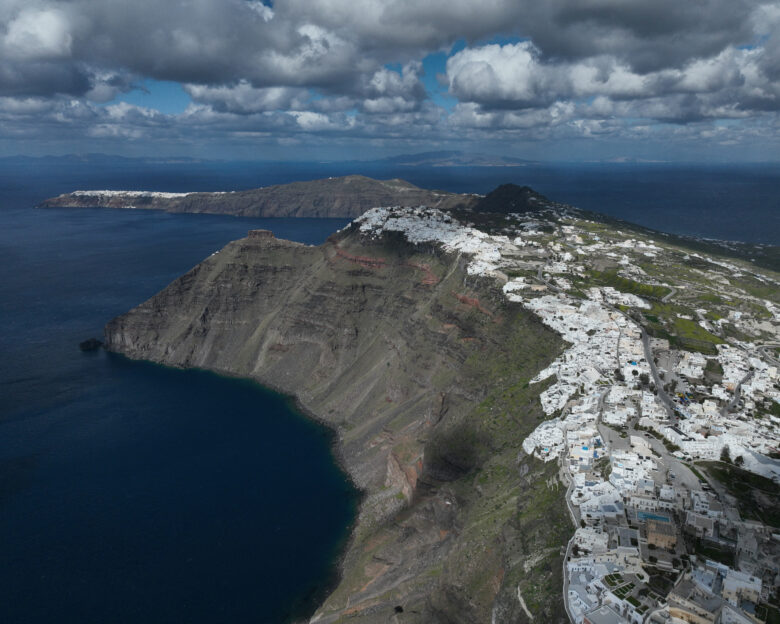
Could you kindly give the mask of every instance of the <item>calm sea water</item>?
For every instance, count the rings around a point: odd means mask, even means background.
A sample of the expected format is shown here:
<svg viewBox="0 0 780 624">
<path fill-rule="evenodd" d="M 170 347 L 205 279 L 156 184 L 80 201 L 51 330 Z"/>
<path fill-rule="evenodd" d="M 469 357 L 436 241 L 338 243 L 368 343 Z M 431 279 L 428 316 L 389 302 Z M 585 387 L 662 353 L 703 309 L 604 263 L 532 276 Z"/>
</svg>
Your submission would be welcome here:
<svg viewBox="0 0 780 624">
<path fill-rule="evenodd" d="M 383 178 L 402 177 L 422 186 L 485 193 L 504 181 L 531 185 L 552 198 L 671 232 L 753 242 L 780 243 L 780 172 L 770 167 L 672 169 L 660 166 L 575 166 L 499 168 L 386 168 L 362 163 L 332 165 L 182 164 L 162 167 L 110 161 L 43 166 L 38 162 L 0 163 L 0 622 L 232 622 L 277 622 L 307 612 L 328 587 L 355 512 L 356 494 L 334 462 L 327 432 L 295 412 L 284 398 L 246 382 L 195 371 L 176 371 L 99 352 L 82 355 L 77 342 L 101 334 L 105 322 L 147 298 L 215 250 L 254 227 L 271 228 L 278 236 L 315 244 L 346 223 L 342 220 L 271 220 L 104 210 L 34 210 L 30 207 L 46 197 L 78 188 L 115 188 L 169 190 L 227 190 L 358 172 Z"/>
<path fill-rule="evenodd" d="M 291 615 L 305 613 L 328 586 L 355 512 L 356 494 L 334 462 L 327 431 L 298 414 L 285 398 L 244 381 L 221 378 L 205 372 L 172 370 L 100 352 L 81 354 L 77 342 L 101 334 L 103 323 L 146 298 L 213 251 L 255 227 L 271 228 L 281 236 L 316 244 L 345 222 L 341 220 L 266 220 L 94 210 L 34 210 L 0 199 L 0 596 L 0 622 L 118 622 L 281 622 Z"/>
<path fill-rule="evenodd" d="M 325 163 L 173 163 L 162 166 L 129 160 L 94 159 L 87 164 L 75 162 L 55 162 L 43 173 L 39 161 L 0 162 L 0 194 L 26 192 L 31 178 L 36 180 L 38 198 L 79 188 L 119 188 L 179 191 L 196 190 L 231 190 L 356 173 L 383 179 L 399 177 L 426 188 L 438 188 L 451 191 L 485 193 L 505 182 L 529 185 L 553 200 L 606 214 L 670 233 L 747 242 L 780 245 L 780 168 L 777 164 L 751 165 L 586 164 L 533 164 L 515 167 L 408 167 L 371 162 Z"/>
<path fill-rule="evenodd" d="M 780 165 L 674 166 L 658 164 L 593 165 L 528 166 L 498 169 L 494 168 L 432 171 L 429 179 L 440 187 L 463 191 L 488 192 L 504 181 L 529 185 L 553 200 L 616 217 L 654 229 L 680 235 L 776 245 L 780 245 Z M 424 183 L 426 175 L 421 171 L 418 179 L 413 173 L 409 177 Z"/>
</svg>

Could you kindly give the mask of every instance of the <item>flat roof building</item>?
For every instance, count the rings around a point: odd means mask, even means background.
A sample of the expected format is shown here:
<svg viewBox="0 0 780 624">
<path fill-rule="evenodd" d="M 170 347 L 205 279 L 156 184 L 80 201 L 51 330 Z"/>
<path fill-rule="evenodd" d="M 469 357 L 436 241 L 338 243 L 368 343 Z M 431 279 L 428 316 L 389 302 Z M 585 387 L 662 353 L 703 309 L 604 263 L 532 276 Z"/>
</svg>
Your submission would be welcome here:
<svg viewBox="0 0 780 624">
<path fill-rule="evenodd" d="M 585 615 L 583 620 L 583 624 L 625 624 L 626 620 L 613 610 L 611 607 L 604 605 Z"/>
<path fill-rule="evenodd" d="M 652 519 L 647 521 L 647 540 L 648 544 L 661 548 L 670 549 L 675 549 L 677 542 L 677 538 L 675 526 L 671 523 Z"/>
</svg>

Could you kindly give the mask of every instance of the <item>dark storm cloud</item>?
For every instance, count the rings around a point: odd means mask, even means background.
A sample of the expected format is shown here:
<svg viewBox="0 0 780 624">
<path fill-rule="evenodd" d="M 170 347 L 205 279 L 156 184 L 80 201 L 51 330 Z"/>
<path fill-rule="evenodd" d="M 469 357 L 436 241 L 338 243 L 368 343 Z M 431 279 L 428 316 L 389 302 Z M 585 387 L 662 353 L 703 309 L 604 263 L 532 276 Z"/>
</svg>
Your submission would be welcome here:
<svg viewBox="0 0 780 624">
<path fill-rule="evenodd" d="M 277 2 L 273 9 L 245 0 L 196 0 L 161 2 L 157 0 L 72 0 L 68 2 L 7 0 L 0 14 L 5 27 L 4 44 L 6 62 L 22 64 L 45 57 L 66 71 L 71 64 L 84 63 L 111 70 L 121 69 L 157 79 L 202 84 L 220 84 L 247 80 L 254 86 L 309 86 L 347 89 L 359 82 L 359 78 L 387 62 L 408 62 L 463 38 L 471 41 L 497 34 L 511 34 L 529 37 L 545 57 L 575 59 L 608 53 L 641 73 L 717 53 L 727 45 L 749 41 L 752 3 L 742 0 L 708 0 L 692 3 L 675 1 L 551 0 L 547 2 L 432 0 L 424 3 L 403 1 L 290 0 Z"/>
<path fill-rule="evenodd" d="M 529 35 L 546 56 L 578 59 L 609 53 L 635 70 L 644 73 L 682 64 L 692 59 L 715 55 L 727 46 L 750 42 L 753 37 L 750 22 L 753 9 L 759 4 L 750 0 L 703 0 L 692 2 L 673 0 L 555 0 L 539 4 L 541 14 L 529 26 Z"/>
<path fill-rule="evenodd" d="M 56 93 L 60 93 L 78 96 L 84 96 L 92 87 L 92 81 L 89 73 L 75 65 L 46 62 L 31 62 L 17 63 L 0 61 L 0 95 L 50 95 Z"/>
<path fill-rule="evenodd" d="M 501 25 L 510 10 L 505 7 L 496 13 L 476 6 L 474 2 L 433 0 L 422 7 L 407 3 L 367 2 L 362 7 L 352 2 L 305 1 L 277 2 L 273 10 L 259 2 L 239 0 L 197 0 L 161 2 L 157 0 L 72 0 L 68 2 L 6 0 L 0 11 L 5 62 L 23 68 L 31 61 L 45 57 L 64 71 L 75 64 L 85 64 L 106 70 L 122 70 L 157 79 L 211 85 L 247 82 L 256 87 L 303 86 L 346 91 L 357 89 L 362 81 L 387 62 L 408 62 L 431 50 L 450 45 L 457 37 L 487 36 Z M 53 84 L 51 92 L 76 93 Z M 41 92 L 40 83 L 31 79 L 31 91 Z"/>
</svg>

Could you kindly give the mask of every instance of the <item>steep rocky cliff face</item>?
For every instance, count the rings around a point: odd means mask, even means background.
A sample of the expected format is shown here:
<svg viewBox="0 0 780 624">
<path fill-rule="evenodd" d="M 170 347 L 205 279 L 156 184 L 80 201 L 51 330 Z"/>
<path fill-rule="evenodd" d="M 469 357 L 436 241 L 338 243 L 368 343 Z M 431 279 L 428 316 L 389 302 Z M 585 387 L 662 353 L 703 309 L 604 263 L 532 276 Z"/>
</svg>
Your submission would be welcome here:
<svg viewBox="0 0 780 624">
<path fill-rule="evenodd" d="M 341 580 L 312 618 L 319 622 L 525 622 L 564 622 L 560 553 L 571 531 L 555 466 L 522 456 L 521 441 L 544 418 L 537 396 L 546 386 L 528 382 L 561 352 L 562 341 L 520 306 L 506 301 L 496 283 L 466 274 L 464 259 L 431 245 L 413 245 L 389 234 L 369 241 L 353 225 L 317 248 L 275 239 L 270 233 L 253 232 L 205 260 L 154 297 L 106 326 L 107 348 L 127 355 L 180 367 L 199 367 L 252 378 L 295 396 L 305 408 L 337 430 L 340 455 L 349 474 L 366 493 L 344 560 Z"/>
<path fill-rule="evenodd" d="M 323 217 L 353 218 L 376 206 L 413 206 L 424 205 L 446 207 L 473 204 L 474 196 L 422 189 L 402 180 L 376 180 L 360 175 L 311 180 L 242 191 L 211 193 L 167 193 L 136 191 L 76 191 L 45 200 L 40 207 L 65 207 L 70 208 L 96 207 L 159 210 L 176 213 L 204 213 L 256 217 Z"/>
</svg>

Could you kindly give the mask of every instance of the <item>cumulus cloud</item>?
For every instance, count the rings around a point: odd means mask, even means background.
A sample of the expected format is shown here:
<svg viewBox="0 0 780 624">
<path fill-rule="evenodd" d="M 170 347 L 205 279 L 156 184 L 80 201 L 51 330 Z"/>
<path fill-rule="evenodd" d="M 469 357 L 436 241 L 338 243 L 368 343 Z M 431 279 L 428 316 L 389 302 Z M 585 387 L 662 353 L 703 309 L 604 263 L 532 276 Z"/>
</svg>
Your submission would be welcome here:
<svg viewBox="0 0 780 624">
<path fill-rule="evenodd" d="M 447 75 L 450 92 L 461 101 L 477 105 L 486 111 L 508 109 L 545 108 L 556 102 L 582 103 L 587 99 L 595 98 L 593 106 L 580 108 L 590 114 L 617 115 L 681 121 L 706 118 L 730 118 L 743 116 L 753 109 L 767 110 L 780 108 L 780 85 L 768 77 L 762 67 L 764 50 L 727 48 L 712 57 L 693 60 L 678 68 L 668 68 L 641 74 L 613 57 L 602 55 L 576 61 L 546 60 L 532 42 L 521 42 L 516 44 L 492 45 L 466 49 L 452 56 L 447 63 Z"/>
<path fill-rule="evenodd" d="M 266 22 L 270 21 L 274 16 L 274 12 L 271 6 L 265 4 L 261 1 L 257 0 L 250 0 L 246 3 L 251 9 L 258 13 L 262 19 Z"/>
<path fill-rule="evenodd" d="M 422 65 L 418 60 L 405 64 L 399 72 L 385 67 L 376 71 L 367 81 L 363 88 L 363 93 L 367 96 L 363 103 L 364 112 L 371 113 L 388 114 L 398 112 L 407 112 L 419 109 L 421 103 L 426 97 L 426 91 L 420 79 Z"/>
<path fill-rule="evenodd" d="M 309 98 L 308 90 L 300 88 L 278 87 L 267 87 L 261 88 L 253 87 L 247 80 L 243 80 L 234 85 L 225 85 L 213 86 L 193 84 L 184 85 L 185 90 L 195 102 L 211 105 L 215 110 L 243 114 L 277 110 L 302 109 Z"/>
<path fill-rule="evenodd" d="M 11 59 L 42 60 L 70 57 L 73 39 L 67 19 L 62 11 L 53 8 L 49 9 L 28 9 L 20 11 L 10 22 L 7 26 L 5 35 L 2 40 L 5 57 Z"/>
<path fill-rule="evenodd" d="M 486 111 L 474 103 L 458 104 L 449 122 L 457 127 L 471 127 L 485 129 L 530 129 L 538 127 L 551 127 L 573 120 L 576 110 L 573 104 L 557 102 L 545 108 L 536 108 L 519 111 L 500 110 L 496 111 Z"/>
<path fill-rule="evenodd" d="M 292 145 L 299 135 L 348 136 L 369 140 L 438 139 L 506 132 L 537 138 L 568 133 L 592 138 L 616 133 L 635 138 L 654 124 L 699 125 L 729 118 L 747 127 L 776 128 L 780 91 L 780 6 L 777 0 L 654 0 L 429 0 L 425 3 L 402 0 L 192 0 L 185 3 L 153 0 L 0 0 L 0 137 L 41 129 L 105 138 L 182 137 L 197 130 L 198 136 L 271 137 Z M 183 114 L 169 115 L 110 103 L 146 79 L 180 82 L 193 102 Z M 429 53 L 448 53 L 457 41 L 459 51 L 447 58 L 445 81 L 452 104 L 446 109 L 433 102 L 425 86 L 423 61 Z"/>
<path fill-rule="evenodd" d="M 344 130 L 355 126 L 355 118 L 351 116 L 336 116 L 310 111 L 291 112 L 290 114 L 301 129 L 307 132 L 314 132 L 338 130 Z"/>
</svg>

